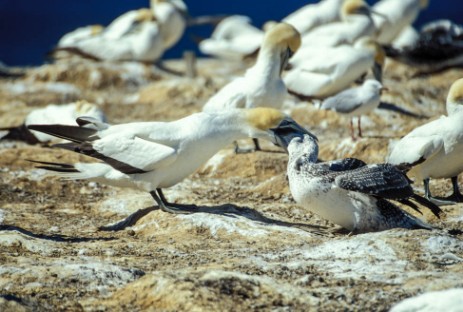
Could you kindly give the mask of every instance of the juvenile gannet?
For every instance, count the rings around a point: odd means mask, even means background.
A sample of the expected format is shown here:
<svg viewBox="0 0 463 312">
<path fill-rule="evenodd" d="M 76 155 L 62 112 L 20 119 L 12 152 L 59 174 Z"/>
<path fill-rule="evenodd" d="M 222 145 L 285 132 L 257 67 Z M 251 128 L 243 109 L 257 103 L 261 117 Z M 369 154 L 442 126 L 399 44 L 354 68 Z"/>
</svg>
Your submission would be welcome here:
<svg viewBox="0 0 463 312">
<path fill-rule="evenodd" d="M 377 41 L 381 44 L 390 44 L 405 28 L 413 23 L 421 10 L 427 8 L 430 0 L 383 0 L 378 2 L 373 6 L 373 10 L 381 14 L 372 17 L 379 32 L 377 36 Z"/>
<path fill-rule="evenodd" d="M 158 60 L 162 55 L 164 51 L 162 40 L 162 36 L 160 32 L 159 26 L 150 10 L 146 9 L 139 9 L 137 13 L 134 23 L 128 33 L 121 35 L 115 35 L 115 32 L 108 34 L 104 32 L 97 36 L 78 41 L 75 45 L 56 49 L 55 51 L 60 51 L 62 50 L 74 53 L 90 58 L 98 60 L 115 61 L 128 61 L 151 62 Z"/>
<path fill-rule="evenodd" d="M 347 46 L 316 48 L 302 47 L 294 56 L 290 62 L 291 69 L 283 78 L 289 92 L 302 97 L 307 97 L 324 98 L 340 92 L 362 77 L 371 69 L 376 80 L 382 81 L 382 69 L 385 59 L 385 51 L 374 40 L 368 37 L 363 37 L 356 41 L 353 47 Z"/>
<path fill-rule="evenodd" d="M 234 59 L 242 59 L 255 53 L 259 48 L 265 33 L 261 30 L 253 26 L 249 17 L 238 15 L 233 15 L 222 20 L 215 28 L 210 38 L 208 38 L 200 42 L 199 48 L 202 53 L 218 57 Z"/>
<path fill-rule="evenodd" d="M 463 27 L 459 25 L 455 24 L 448 20 L 439 20 L 423 26 L 417 38 L 413 44 L 400 48 L 395 47 L 386 49 L 388 56 L 397 60 L 408 64 L 417 68 L 424 73 L 431 73 L 452 67 L 462 66 L 463 62 Z"/>
<path fill-rule="evenodd" d="M 353 117 L 358 117 L 358 136 L 362 138 L 361 121 L 361 115 L 368 113 L 378 107 L 380 103 L 381 92 L 385 89 L 379 81 L 370 79 L 364 82 L 361 86 L 348 89 L 328 98 L 323 101 L 320 108 L 326 110 L 332 110 L 344 115 L 350 117 L 351 138 L 355 140 L 353 121 Z"/>
<path fill-rule="evenodd" d="M 300 45 L 300 36 L 296 29 L 290 25 L 285 23 L 279 23 L 268 31 L 265 35 L 255 65 L 246 71 L 245 75 L 232 81 L 224 87 L 207 102 L 203 107 L 203 111 L 209 112 L 213 111 L 220 112 L 235 108 L 271 107 L 276 108 L 280 108 L 287 93 L 285 85 L 281 78 L 281 72 L 286 67 L 288 60 L 298 49 Z M 255 141 L 256 149 L 260 149 L 256 141 Z"/>
<path fill-rule="evenodd" d="M 295 27 L 302 35 L 306 33 L 319 26 L 338 21 L 340 20 L 340 8 L 345 0 L 323 0 L 315 4 L 308 4 L 297 10 L 281 20 Z"/>
<path fill-rule="evenodd" d="M 280 145 L 287 145 L 289 156 L 287 171 L 291 193 L 297 203 L 301 206 L 340 226 L 353 232 L 360 232 L 379 231 L 397 227 L 416 229 L 432 229 L 431 226 L 405 212 L 388 200 L 395 200 L 407 205 L 418 211 L 418 207 L 411 199 L 427 207 L 438 217 L 441 211 L 438 207 L 425 199 L 415 194 L 406 176 L 391 164 L 381 164 L 367 165 L 361 160 L 349 158 L 327 162 L 317 163 L 318 153 L 317 139 L 312 135 L 296 135 L 292 133 L 288 135 L 279 135 L 283 140 Z"/>
<path fill-rule="evenodd" d="M 51 104 L 43 108 L 36 109 L 30 112 L 26 117 L 24 122 L 21 126 L 0 129 L 8 132 L 2 138 L 0 135 L 0 139 L 5 140 L 19 140 L 24 141 L 30 144 L 42 143 L 50 141 L 56 141 L 56 137 L 45 134 L 41 132 L 27 130 L 27 125 L 38 124 L 46 124 L 57 123 L 65 125 L 77 125 L 76 118 L 83 116 L 95 118 L 95 119 L 103 122 L 107 120 L 104 113 L 97 105 L 84 101 L 77 101 L 77 102 L 61 105 Z"/>
<path fill-rule="evenodd" d="M 105 28 L 101 25 L 88 25 L 90 26 L 80 27 L 64 35 L 58 42 L 57 46 L 60 47 L 66 47 L 75 45 L 78 42 L 101 34 Z"/>
<path fill-rule="evenodd" d="M 431 198 L 431 194 L 429 188 L 429 178 L 451 178 L 453 186 L 453 194 L 444 200 L 450 202 L 459 202 L 463 201 L 463 196 L 459 190 L 457 177 L 463 170 L 463 79 L 460 79 L 452 84 L 447 98 L 446 107 L 448 115 L 435 120 L 416 128 L 400 140 L 394 147 L 389 155 L 388 162 L 392 164 L 403 165 L 411 167 L 410 173 L 415 176 L 417 180 L 423 180 L 424 184 L 426 198 Z"/>
<path fill-rule="evenodd" d="M 371 16 L 372 12 L 370 8 L 366 2 L 362 0 L 346 0 L 341 8 L 341 21 L 318 27 L 312 31 L 302 36 L 302 46 L 327 47 L 325 46 L 333 47 L 345 44 L 352 44 L 358 39 L 364 36 L 374 36 L 376 32 L 375 26 Z"/>
<path fill-rule="evenodd" d="M 181 0 L 150 0 L 151 8 L 156 19 L 160 25 L 163 44 L 164 49 L 168 49 L 177 43 L 182 37 L 186 27 L 187 7 L 185 3 Z"/>
<path fill-rule="evenodd" d="M 237 109 L 218 112 L 200 112 L 172 122 L 139 122 L 117 125 L 111 125 L 96 121 L 91 118 L 77 118 L 78 126 L 50 125 L 30 125 L 29 129 L 39 131 L 72 141 L 72 143 L 60 144 L 58 146 L 99 159 L 101 162 L 91 163 L 61 164 L 57 163 L 43 163 L 42 168 L 56 171 L 58 175 L 71 179 L 85 179 L 115 186 L 136 188 L 149 192 L 162 210 L 175 213 L 191 212 L 191 206 L 168 203 L 164 197 L 161 189 L 173 186 L 192 173 L 223 147 L 238 139 L 250 137 L 266 139 L 278 144 L 276 132 L 281 126 L 285 126 L 285 132 L 306 132 L 302 127 L 279 111 L 271 108 L 256 108 L 252 109 Z"/>
</svg>

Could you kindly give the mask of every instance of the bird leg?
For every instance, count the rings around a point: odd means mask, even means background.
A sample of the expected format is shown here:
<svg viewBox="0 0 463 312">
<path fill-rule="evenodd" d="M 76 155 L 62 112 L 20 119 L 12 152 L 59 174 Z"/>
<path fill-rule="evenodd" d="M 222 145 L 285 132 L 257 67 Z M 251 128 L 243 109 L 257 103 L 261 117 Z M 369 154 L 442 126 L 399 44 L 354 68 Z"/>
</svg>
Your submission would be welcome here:
<svg viewBox="0 0 463 312">
<path fill-rule="evenodd" d="M 161 210 L 171 213 L 176 214 L 187 214 L 195 212 L 197 212 L 197 206 L 195 205 L 189 205 L 170 203 L 168 202 L 160 188 L 158 188 L 154 191 L 150 192 L 150 193 L 153 198 L 157 203 Z"/>
<path fill-rule="evenodd" d="M 358 137 L 361 138 L 362 138 L 362 134 L 361 123 L 361 116 L 358 116 Z"/>
<path fill-rule="evenodd" d="M 244 154 L 251 153 L 257 151 L 262 151 L 262 150 L 258 141 L 258 139 L 253 138 L 254 148 L 240 148 L 236 140 L 234 143 L 235 149 L 234 147 L 235 154 Z"/>
<path fill-rule="evenodd" d="M 354 130 L 353 121 L 352 117 L 350 120 L 350 125 L 351 137 L 353 141 L 356 141 Z"/>
<path fill-rule="evenodd" d="M 456 176 L 451 178 L 452 183 L 453 187 L 453 193 L 451 196 L 452 199 L 456 201 L 454 202 L 463 202 L 463 196 L 460 191 L 459 189 L 458 180 L 458 176 Z"/>
<path fill-rule="evenodd" d="M 427 178 L 423 180 L 424 188 L 425 193 L 424 196 L 426 199 L 431 200 L 432 197 L 429 186 L 429 178 Z"/>
<path fill-rule="evenodd" d="M 103 231 L 120 231 L 126 228 L 127 227 L 135 225 L 137 221 L 152 211 L 159 209 L 158 207 L 147 207 L 149 208 L 140 209 L 138 210 L 134 213 L 130 215 L 123 220 L 113 225 L 107 226 L 102 226 L 98 228 L 98 230 Z"/>
<path fill-rule="evenodd" d="M 458 177 L 456 176 L 451 178 L 453 188 L 453 192 L 450 196 L 442 198 L 440 197 L 436 197 L 435 200 L 440 202 L 439 203 L 442 205 L 450 205 L 455 204 L 461 202 L 463 202 L 463 196 L 460 191 L 459 189 L 458 182 Z"/>
</svg>

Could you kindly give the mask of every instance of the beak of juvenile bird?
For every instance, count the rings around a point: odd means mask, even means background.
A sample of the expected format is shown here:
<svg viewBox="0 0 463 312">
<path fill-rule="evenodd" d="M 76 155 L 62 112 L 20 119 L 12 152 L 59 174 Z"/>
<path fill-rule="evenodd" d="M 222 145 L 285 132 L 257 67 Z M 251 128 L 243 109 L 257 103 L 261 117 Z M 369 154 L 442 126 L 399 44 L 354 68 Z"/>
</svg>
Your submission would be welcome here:
<svg viewBox="0 0 463 312">
<path fill-rule="evenodd" d="M 273 135 L 272 143 L 283 148 L 287 151 L 287 147 L 293 138 L 298 137 L 303 138 L 305 134 L 309 135 L 312 138 L 317 141 L 319 141 L 317 137 L 291 119 L 286 118 L 275 128 L 270 129 L 270 131 Z"/>
</svg>

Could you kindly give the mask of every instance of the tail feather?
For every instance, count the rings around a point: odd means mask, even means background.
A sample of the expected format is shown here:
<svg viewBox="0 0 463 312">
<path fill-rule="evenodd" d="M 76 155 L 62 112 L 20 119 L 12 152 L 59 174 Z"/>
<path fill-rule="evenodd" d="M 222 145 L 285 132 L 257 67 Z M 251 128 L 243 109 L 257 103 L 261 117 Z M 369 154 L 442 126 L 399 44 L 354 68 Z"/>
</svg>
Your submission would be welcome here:
<svg viewBox="0 0 463 312">
<path fill-rule="evenodd" d="M 65 173 L 77 173 L 79 172 L 73 165 L 64 163 L 47 162 L 43 161 L 29 160 L 27 158 L 27 161 L 39 164 L 41 164 L 41 166 L 37 166 L 36 168 L 43 169 L 56 172 Z"/>
<path fill-rule="evenodd" d="M 33 130 L 41 132 L 64 139 L 79 143 L 86 141 L 93 141 L 99 138 L 95 135 L 97 130 L 89 128 L 76 126 L 64 125 L 60 125 L 56 124 L 54 125 L 30 125 L 27 127 L 29 130 Z"/>
<path fill-rule="evenodd" d="M 0 137 L 1 140 L 8 140 L 23 141 L 29 144 L 36 144 L 41 142 L 27 129 L 26 125 L 23 124 L 23 125 L 15 127 L 0 128 L 0 131 L 8 131 L 8 133 L 2 137 Z"/>
<path fill-rule="evenodd" d="M 436 217 L 440 219 L 440 218 L 443 213 L 443 211 L 436 205 L 427 199 L 420 196 L 416 194 L 413 194 L 411 198 L 423 206 L 424 206 L 430 209 L 430 210 Z"/>
<path fill-rule="evenodd" d="M 422 215 L 423 214 L 416 204 L 412 202 L 407 199 L 402 199 L 398 201 L 403 204 L 408 206 Z"/>
</svg>

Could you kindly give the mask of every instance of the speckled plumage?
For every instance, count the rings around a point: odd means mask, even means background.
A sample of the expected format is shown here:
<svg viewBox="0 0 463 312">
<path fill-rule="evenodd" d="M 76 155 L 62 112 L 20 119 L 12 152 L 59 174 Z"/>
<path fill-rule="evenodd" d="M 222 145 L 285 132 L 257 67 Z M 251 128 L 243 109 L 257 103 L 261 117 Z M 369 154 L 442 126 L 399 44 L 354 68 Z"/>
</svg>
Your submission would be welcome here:
<svg viewBox="0 0 463 312">
<path fill-rule="evenodd" d="M 431 226 L 407 213 L 388 200 L 394 200 L 402 202 L 419 211 L 416 206 L 407 199 L 413 199 L 427 206 L 437 215 L 441 212 L 439 208 L 414 194 L 407 177 L 394 166 L 387 164 L 380 164 L 368 165 L 359 160 L 350 158 L 320 163 L 316 163 L 318 155 L 318 146 L 316 140 L 306 134 L 303 139 L 299 137 L 293 138 L 288 146 L 289 160 L 287 170 L 291 192 L 297 203 L 322 217 L 342 226 L 349 230 L 359 232 L 379 231 L 397 227 L 410 228 L 432 229 Z"/>
</svg>

